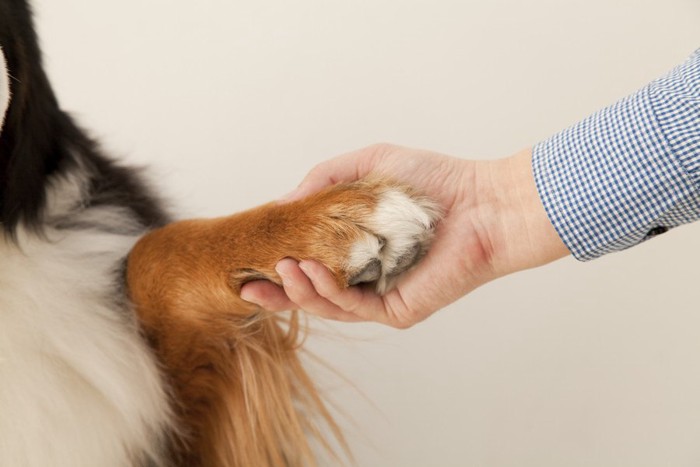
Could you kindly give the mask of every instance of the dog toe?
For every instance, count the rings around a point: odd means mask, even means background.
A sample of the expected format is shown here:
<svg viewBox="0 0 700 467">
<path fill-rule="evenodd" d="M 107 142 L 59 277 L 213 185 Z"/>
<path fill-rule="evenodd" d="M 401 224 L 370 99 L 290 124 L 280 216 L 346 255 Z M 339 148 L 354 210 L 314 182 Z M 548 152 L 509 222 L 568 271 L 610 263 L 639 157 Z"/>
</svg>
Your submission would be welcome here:
<svg viewBox="0 0 700 467">
<path fill-rule="evenodd" d="M 380 259 L 374 258 L 360 271 L 351 277 L 348 282 L 349 285 L 355 285 L 363 283 L 373 282 L 378 280 L 381 276 L 382 272 L 382 264 Z"/>
</svg>

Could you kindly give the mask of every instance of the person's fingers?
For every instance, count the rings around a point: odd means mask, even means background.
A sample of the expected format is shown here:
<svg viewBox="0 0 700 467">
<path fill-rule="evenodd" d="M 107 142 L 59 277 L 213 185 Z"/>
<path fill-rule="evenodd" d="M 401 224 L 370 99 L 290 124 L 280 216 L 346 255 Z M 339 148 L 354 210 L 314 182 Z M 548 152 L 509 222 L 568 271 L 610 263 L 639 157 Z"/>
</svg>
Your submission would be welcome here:
<svg viewBox="0 0 700 467">
<path fill-rule="evenodd" d="M 313 261 L 303 261 L 298 264 L 310 280 L 318 294 L 341 309 L 347 314 L 356 316 L 359 320 L 376 322 L 394 327 L 405 328 L 415 323 L 405 321 L 390 308 L 390 302 L 386 301 L 386 297 L 379 296 L 370 284 L 342 288 L 338 286 L 334 278 L 328 269 L 320 263 Z"/>
<path fill-rule="evenodd" d="M 398 328 L 407 328 L 424 319 L 411 312 L 398 291 L 394 290 L 384 297 L 377 295 L 372 289 L 359 286 L 344 288 L 338 287 L 330 271 L 320 263 L 308 259 L 299 263 L 291 259 L 282 259 L 275 268 L 283 281 L 284 289 L 266 281 L 253 281 L 243 287 L 241 297 L 271 311 L 282 311 L 292 309 L 299 309 L 324 318 L 347 322 L 373 321 Z"/>
<path fill-rule="evenodd" d="M 255 304 L 269 311 L 284 311 L 296 308 L 296 306 L 287 296 L 282 288 L 266 280 L 256 280 L 242 285 L 240 296 L 242 299 Z"/>
<path fill-rule="evenodd" d="M 342 288 L 338 286 L 330 271 L 323 264 L 310 260 L 306 260 L 299 263 L 300 268 L 311 281 L 317 293 L 346 312 L 357 314 L 363 309 L 365 304 L 363 298 L 362 290 L 358 287 L 352 287 Z"/>
<path fill-rule="evenodd" d="M 291 259 L 283 259 L 276 265 L 276 270 L 283 282 L 284 291 L 291 301 L 299 308 L 312 314 L 326 318 L 340 321 L 353 322 L 361 321 L 361 318 L 351 313 L 346 312 L 336 305 L 318 294 L 311 281 L 299 267 L 298 263 Z"/>
<path fill-rule="evenodd" d="M 255 304 L 268 311 L 277 312 L 295 309 L 301 309 L 301 307 L 290 300 L 285 293 L 283 288 L 265 280 L 250 281 L 242 287 L 240 296 L 245 300 Z M 362 319 L 351 314 L 340 311 L 327 313 L 323 317 L 340 321 L 351 322 L 362 321 Z M 320 314 L 315 312 L 311 314 Z"/>
</svg>

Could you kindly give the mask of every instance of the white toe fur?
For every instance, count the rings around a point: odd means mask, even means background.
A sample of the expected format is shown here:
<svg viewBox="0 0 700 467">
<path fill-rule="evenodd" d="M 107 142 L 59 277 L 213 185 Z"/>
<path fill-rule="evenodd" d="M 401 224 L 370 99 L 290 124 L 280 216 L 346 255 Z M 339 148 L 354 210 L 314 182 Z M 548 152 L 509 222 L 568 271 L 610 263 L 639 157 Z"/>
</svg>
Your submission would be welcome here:
<svg viewBox="0 0 700 467">
<path fill-rule="evenodd" d="M 403 271 L 406 267 L 403 263 L 407 260 L 412 263 L 413 256 L 422 254 L 432 238 L 435 225 L 440 216 L 440 211 L 434 203 L 424 198 L 412 196 L 402 190 L 395 188 L 389 188 L 379 194 L 378 203 L 372 215 L 365 225 L 369 233 L 353 245 L 349 258 L 349 265 L 356 270 L 378 257 L 382 265 L 381 275 L 376 284 L 377 293 L 383 294 L 392 288 L 398 273 Z"/>
<path fill-rule="evenodd" d="M 369 263 L 374 259 L 380 257 L 380 251 L 383 245 L 379 238 L 377 236 L 367 233 L 354 243 L 349 254 L 347 269 L 350 271 L 360 271 L 365 265 Z"/>
</svg>

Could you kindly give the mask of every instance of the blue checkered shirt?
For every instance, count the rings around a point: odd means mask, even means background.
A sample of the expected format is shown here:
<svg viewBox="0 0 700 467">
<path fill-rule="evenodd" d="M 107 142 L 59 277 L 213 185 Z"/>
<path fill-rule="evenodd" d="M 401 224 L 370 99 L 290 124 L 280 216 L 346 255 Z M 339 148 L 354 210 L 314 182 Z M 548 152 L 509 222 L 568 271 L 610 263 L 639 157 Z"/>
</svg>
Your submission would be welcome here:
<svg viewBox="0 0 700 467">
<path fill-rule="evenodd" d="M 671 228 L 700 219 L 700 50 L 697 50 L 687 61 L 632 95 L 536 145 L 533 150 L 533 170 L 539 194 L 549 217 L 562 240 L 577 259 L 588 260 L 633 246 Z"/>
</svg>

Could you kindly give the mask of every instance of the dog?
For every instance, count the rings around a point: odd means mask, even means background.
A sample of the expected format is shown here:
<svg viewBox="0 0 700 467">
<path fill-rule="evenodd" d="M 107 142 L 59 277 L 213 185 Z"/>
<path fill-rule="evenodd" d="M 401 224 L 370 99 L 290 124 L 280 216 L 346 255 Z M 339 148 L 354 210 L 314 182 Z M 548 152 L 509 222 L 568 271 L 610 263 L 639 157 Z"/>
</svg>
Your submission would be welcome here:
<svg viewBox="0 0 700 467">
<path fill-rule="evenodd" d="M 281 258 L 318 259 L 331 270 L 340 286 L 368 283 L 381 293 L 389 289 L 400 273 L 413 266 L 426 251 L 439 216 L 436 206 L 407 187 L 376 178 L 334 186 L 306 199 L 286 204 L 272 203 L 227 218 L 174 221 L 139 173 L 104 155 L 98 145 L 61 108 L 44 71 L 30 8 L 25 0 L 0 0 L 0 230 L 0 466 L 212 466 L 251 467 L 316 465 L 316 446 L 346 445 L 341 434 L 297 355 L 303 328 L 295 311 L 288 315 L 265 312 L 238 297 L 242 284 L 258 278 L 281 283 L 273 267 Z"/>
</svg>

